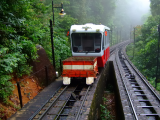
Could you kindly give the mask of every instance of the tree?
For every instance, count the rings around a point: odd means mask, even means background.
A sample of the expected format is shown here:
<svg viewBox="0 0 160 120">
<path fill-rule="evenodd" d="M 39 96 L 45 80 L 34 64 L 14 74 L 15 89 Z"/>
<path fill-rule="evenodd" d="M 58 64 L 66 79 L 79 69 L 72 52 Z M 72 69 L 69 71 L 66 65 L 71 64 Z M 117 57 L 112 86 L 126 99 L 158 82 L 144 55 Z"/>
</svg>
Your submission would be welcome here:
<svg viewBox="0 0 160 120">
<path fill-rule="evenodd" d="M 160 11 L 159 13 L 160 9 L 160 0 L 150 0 L 151 4 L 150 6 L 151 8 L 151 12 L 153 16 L 160 15 Z"/>
</svg>

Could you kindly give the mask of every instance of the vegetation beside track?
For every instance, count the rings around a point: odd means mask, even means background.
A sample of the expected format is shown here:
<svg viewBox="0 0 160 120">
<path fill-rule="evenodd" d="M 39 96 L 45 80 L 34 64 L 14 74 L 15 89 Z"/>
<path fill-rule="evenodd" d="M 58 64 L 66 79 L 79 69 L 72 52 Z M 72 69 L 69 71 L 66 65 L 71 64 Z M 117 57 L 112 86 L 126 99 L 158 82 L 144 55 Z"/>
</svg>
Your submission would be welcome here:
<svg viewBox="0 0 160 120">
<path fill-rule="evenodd" d="M 110 120 L 115 120 L 116 118 L 116 106 L 115 99 L 114 88 L 112 84 L 107 84 L 106 89 L 106 91 L 104 91 L 103 104 L 100 105 L 101 109 L 101 120 L 107 120 L 105 119 Z"/>
<path fill-rule="evenodd" d="M 157 58 L 158 44 L 159 34 L 158 36 L 157 25 L 159 25 L 160 23 L 159 24 L 160 18 L 160 16 L 156 15 L 158 16 L 150 16 L 146 22 L 141 26 L 137 26 L 135 29 L 135 43 L 136 44 L 132 43 L 129 45 L 128 45 L 126 50 L 128 55 L 130 59 L 133 63 L 141 72 L 148 80 L 154 87 L 155 85 L 156 73 L 157 67 Z M 159 70 L 158 72 L 159 76 L 158 74 L 157 90 L 160 91 L 160 80 L 159 82 L 160 77 Z M 160 58 L 158 58 L 159 62 L 160 60 Z M 158 64 L 159 67 L 160 65 L 160 64 Z"/>
<path fill-rule="evenodd" d="M 160 40 L 160 36 L 158 34 L 158 25 L 160 25 L 160 5 L 159 0 L 150 0 L 151 4 L 150 6 L 151 8 L 151 13 L 152 15 L 148 17 L 147 21 L 141 26 L 139 26 L 135 27 L 135 44 L 133 44 L 133 43 L 128 46 L 127 47 L 127 53 L 131 60 L 134 64 L 148 80 L 155 88 L 156 82 L 155 84 L 156 76 L 157 65 L 160 68 L 160 64 L 157 64 L 157 60 L 158 44 L 158 40 Z M 157 85 L 156 89 L 159 91 L 160 91 L 160 70 L 159 68 L 158 70 Z M 160 63 L 160 55 L 158 59 Z M 159 46 L 160 48 L 160 45 Z"/>
</svg>

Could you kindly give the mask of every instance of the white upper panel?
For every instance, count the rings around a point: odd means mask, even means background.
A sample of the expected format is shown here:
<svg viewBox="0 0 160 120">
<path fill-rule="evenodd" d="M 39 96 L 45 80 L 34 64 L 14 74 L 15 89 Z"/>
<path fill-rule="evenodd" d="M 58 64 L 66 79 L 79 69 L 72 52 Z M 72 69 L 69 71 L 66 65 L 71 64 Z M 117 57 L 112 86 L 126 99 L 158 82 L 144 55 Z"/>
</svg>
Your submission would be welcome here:
<svg viewBox="0 0 160 120">
<path fill-rule="evenodd" d="M 106 30 L 104 29 L 110 30 L 110 28 L 106 26 L 102 25 L 96 25 L 92 23 L 87 23 L 83 25 L 72 25 L 70 29 L 70 35 L 72 33 L 81 32 L 79 33 L 83 32 L 87 32 L 92 33 L 93 31 L 93 33 L 97 32 L 101 33 L 99 32 L 103 32 Z"/>
</svg>

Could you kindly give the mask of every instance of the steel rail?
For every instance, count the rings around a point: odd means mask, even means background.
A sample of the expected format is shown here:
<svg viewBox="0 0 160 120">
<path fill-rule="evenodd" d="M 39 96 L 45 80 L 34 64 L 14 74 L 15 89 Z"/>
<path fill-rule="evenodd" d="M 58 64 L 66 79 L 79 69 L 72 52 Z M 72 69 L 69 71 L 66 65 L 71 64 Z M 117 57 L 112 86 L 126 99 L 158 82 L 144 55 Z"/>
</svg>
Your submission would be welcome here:
<svg viewBox="0 0 160 120">
<path fill-rule="evenodd" d="M 55 115 L 57 116 L 53 119 L 56 120 L 57 120 L 64 109 L 71 96 L 71 94 L 66 101 L 64 105 L 61 109 L 59 113 L 57 114 L 59 115 Z"/>
<path fill-rule="evenodd" d="M 65 103 L 59 112 L 57 116 L 56 114 L 56 118 L 53 119 L 56 120 L 57 120 L 61 114 L 65 107 L 70 98 L 72 94 L 76 89 L 78 86 L 76 86 L 74 90 L 67 99 Z"/>
<path fill-rule="evenodd" d="M 110 55 L 112 55 L 116 49 L 117 48 L 121 48 L 121 47 L 125 45 L 123 44 L 127 44 L 127 45 L 131 43 L 131 41 L 125 41 L 123 42 L 118 44 L 111 47 L 110 50 Z"/>
<path fill-rule="evenodd" d="M 82 111 L 82 107 L 86 99 L 86 95 L 87 96 L 91 86 L 89 86 L 87 90 L 84 98 L 78 112 L 76 116 L 75 120 L 79 120 L 79 116 L 81 111 Z"/>
<path fill-rule="evenodd" d="M 57 100 L 61 95 L 68 87 L 67 85 L 56 98 L 54 101 L 53 100 L 51 104 L 47 109 L 40 117 L 40 118 L 37 119 L 39 120 L 44 117 L 44 116 L 52 106 Z"/>
<path fill-rule="evenodd" d="M 122 76 L 122 72 L 120 70 L 120 64 L 119 66 L 120 62 L 119 64 L 120 61 L 117 60 L 119 56 L 118 53 L 120 50 L 118 50 L 116 55 L 117 57 L 116 56 L 116 61 L 118 68 L 118 69 L 120 73 L 121 78 L 123 83 L 128 96 L 129 102 L 131 106 L 135 119 L 138 120 L 138 117 L 134 108 L 131 98 L 126 85 Z"/>
<path fill-rule="evenodd" d="M 30 120 L 34 119 L 34 118 L 42 109 L 49 101 L 49 100 L 53 98 L 55 94 L 59 91 L 62 86 L 58 88 L 50 98 L 50 99 L 47 100 L 42 106 L 42 107 L 37 110 L 28 120 Z"/>
<path fill-rule="evenodd" d="M 67 85 L 55 99 L 56 100 L 52 101 L 50 105 L 40 117 L 40 118 L 37 119 L 40 120 L 48 111 L 57 100 L 61 95 L 68 87 Z M 46 104 L 47 102 L 48 104 L 48 102 L 50 99 L 43 105 L 43 107 L 41 107 L 41 108 L 38 112 L 38 113 L 31 116 L 28 120 L 33 120 L 34 118 L 42 109 Z M 57 92 L 56 91 L 56 93 L 57 93 Z M 53 97 L 54 97 L 54 96 L 53 95 Z"/>
<path fill-rule="evenodd" d="M 147 79 L 143 77 L 145 76 L 141 75 L 141 74 L 137 69 L 131 62 L 128 58 L 128 55 L 127 57 L 126 52 L 124 52 L 124 55 L 127 61 L 137 74 L 143 81 L 151 91 L 158 100 L 160 104 L 160 98 L 157 94 L 146 81 L 145 79 Z M 125 48 L 126 50 L 126 45 L 123 50 L 123 52 Z"/>
</svg>

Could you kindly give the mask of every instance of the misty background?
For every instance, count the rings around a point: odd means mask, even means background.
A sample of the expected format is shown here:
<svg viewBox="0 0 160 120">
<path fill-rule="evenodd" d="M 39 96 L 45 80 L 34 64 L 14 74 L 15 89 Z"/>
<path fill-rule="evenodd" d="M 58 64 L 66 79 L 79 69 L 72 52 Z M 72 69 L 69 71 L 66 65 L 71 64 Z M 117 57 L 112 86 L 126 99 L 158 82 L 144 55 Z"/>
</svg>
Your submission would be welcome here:
<svg viewBox="0 0 160 120">
<path fill-rule="evenodd" d="M 150 7 L 150 1 L 148 0 L 97 0 L 83 0 L 79 1 L 75 0 L 66 0 L 70 2 L 62 1 L 64 4 L 64 9 L 67 14 L 77 19 L 77 23 L 75 24 L 82 24 L 89 23 L 100 24 L 100 23 L 105 25 L 111 28 L 113 33 L 113 42 L 115 45 L 118 41 L 130 39 L 131 35 L 130 36 L 131 33 L 130 32 L 134 30 L 132 29 L 138 25 L 142 25 L 147 19 L 150 14 L 151 16 Z M 55 4 L 59 2 L 55 0 Z M 133 34 L 132 37 L 133 39 Z"/>
<path fill-rule="evenodd" d="M 139 26 L 137 25 L 142 25 L 147 19 L 150 14 L 151 16 L 150 9 L 150 2 L 147 0 L 117 0 L 116 5 L 114 21 L 111 27 L 116 33 L 118 30 L 119 34 L 122 34 L 121 37 L 122 35 L 121 39 L 124 40 L 130 39 L 131 35 L 130 37 L 131 33 L 129 32 L 132 32 L 134 27 Z M 133 34 L 132 37 L 133 39 Z"/>
</svg>

